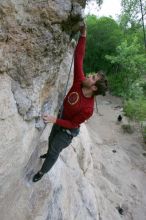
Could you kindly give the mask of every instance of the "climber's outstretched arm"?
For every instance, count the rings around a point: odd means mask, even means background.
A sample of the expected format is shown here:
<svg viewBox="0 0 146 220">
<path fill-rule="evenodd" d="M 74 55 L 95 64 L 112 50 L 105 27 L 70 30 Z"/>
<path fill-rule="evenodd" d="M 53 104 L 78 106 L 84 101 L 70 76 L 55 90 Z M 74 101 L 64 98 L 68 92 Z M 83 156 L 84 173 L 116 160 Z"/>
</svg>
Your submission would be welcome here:
<svg viewBox="0 0 146 220">
<path fill-rule="evenodd" d="M 85 23 L 81 23 L 83 24 L 81 25 L 79 30 L 80 32 L 80 36 L 75 50 L 74 57 L 74 81 L 73 81 L 74 83 L 77 82 L 84 80 L 85 76 L 84 77 L 83 66 L 83 61 L 85 53 L 86 36 L 86 27 Z"/>
</svg>

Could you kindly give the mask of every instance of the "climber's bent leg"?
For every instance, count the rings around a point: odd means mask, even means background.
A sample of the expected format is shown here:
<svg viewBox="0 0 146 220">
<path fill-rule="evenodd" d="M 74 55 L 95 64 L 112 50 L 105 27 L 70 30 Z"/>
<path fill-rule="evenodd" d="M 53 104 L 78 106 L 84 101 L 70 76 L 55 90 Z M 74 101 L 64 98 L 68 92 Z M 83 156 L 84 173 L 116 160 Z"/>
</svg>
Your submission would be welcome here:
<svg viewBox="0 0 146 220">
<path fill-rule="evenodd" d="M 50 146 L 49 150 L 47 154 L 47 158 L 46 158 L 40 171 L 43 173 L 47 173 L 50 170 L 57 160 L 60 153 L 63 149 L 69 146 L 71 142 L 73 137 L 70 135 L 69 135 L 65 132 L 60 131 L 55 137 L 53 140 L 53 141 Z"/>
<path fill-rule="evenodd" d="M 33 182 L 36 182 L 40 180 L 43 176 L 46 173 L 50 170 L 57 160 L 60 153 L 63 149 L 69 146 L 72 140 L 73 136 L 66 133 L 61 130 L 55 135 L 55 139 L 54 137 L 53 140 L 47 153 L 47 157 L 44 162 L 41 169 L 38 173 L 34 175 L 33 180 Z"/>
<path fill-rule="evenodd" d="M 52 128 L 48 139 L 48 149 L 47 153 L 44 154 L 40 156 L 41 159 L 45 159 L 46 158 L 50 148 L 49 147 L 50 145 L 51 147 L 51 141 L 52 143 L 53 139 L 60 130 L 60 126 L 59 126 L 55 124 L 52 126 Z"/>
</svg>

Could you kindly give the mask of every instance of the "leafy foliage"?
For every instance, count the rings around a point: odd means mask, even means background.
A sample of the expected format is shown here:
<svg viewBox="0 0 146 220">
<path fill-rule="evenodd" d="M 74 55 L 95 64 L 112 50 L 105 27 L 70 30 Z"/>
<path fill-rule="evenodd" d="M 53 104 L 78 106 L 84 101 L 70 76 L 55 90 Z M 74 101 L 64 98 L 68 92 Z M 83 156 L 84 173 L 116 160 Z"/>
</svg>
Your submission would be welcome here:
<svg viewBox="0 0 146 220">
<path fill-rule="evenodd" d="M 142 47 L 144 50 L 144 46 L 146 45 L 146 42 L 144 42 L 145 32 L 142 27 L 143 27 L 144 23 L 144 19 L 143 19 L 146 14 L 146 1 L 144 0 L 122 0 L 121 3 L 122 7 L 122 11 L 120 16 L 119 17 L 119 22 L 121 27 L 125 34 L 125 37 L 130 43 L 131 37 L 136 36 L 137 36 L 141 45 L 141 49 Z M 142 11 L 140 10 L 142 9 Z M 142 5 L 142 8 L 141 7 Z"/>
<path fill-rule="evenodd" d="M 132 94 L 133 87 L 135 87 L 134 82 L 141 77 L 146 73 L 146 59 L 145 55 L 140 53 L 140 46 L 137 42 L 137 38 L 134 38 L 130 45 L 129 46 L 126 40 L 121 43 L 122 44 L 117 47 L 116 53 L 118 53 L 114 56 L 106 55 L 106 59 L 110 60 L 113 65 L 115 65 L 116 69 L 115 74 L 114 72 L 110 78 L 109 76 L 109 81 L 111 78 L 112 82 L 112 85 L 117 83 L 116 88 L 115 86 L 113 87 L 114 91 L 117 91 L 117 94 L 123 96 L 130 97 L 130 94 Z M 137 91 L 139 90 L 134 90 Z M 135 96 L 137 95 L 136 93 Z"/>
<path fill-rule="evenodd" d="M 114 54 L 117 46 L 121 40 L 122 38 L 122 32 L 119 27 L 117 23 L 111 18 L 105 17 L 98 18 L 95 16 L 87 16 L 86 20 L 88 33 L 87 38 L 86 50 L 86 54 L 84 62 L 84 68 L 86 73 L 92 72 L 96 72 L 97 70 L 102 69 L 106 71 L 111 68 L 111 63 L 107 60 L 105 58 L 106 53 L 111 55 Z"/>
<path fill-rule="evenodd" d="M 125 112 L 128 117 L 135 120 L 135 119 L 141 121 L 146 120 L 146 99 L 142 98 L 138 98 L 140 99 L 135 100 L 137 101 L 130 99 L 129 100 L 125 102 L 124 109 Z"/>
<path fill-rule="evenodd" d="M 125 29 L 126 28 L 130 28 L 128 27 L 133 28 L 138 27 L 137 25 L 141 23 L 141 19 L 142 19 L 141 15 L 141 11 L 140 2 L 139 0 L 122 0 L 121 3 L 122 8 L 122 12 L 120 16 L 120 22 L 123 28 Z M 146 2 L 145 0 L 141 0 L 143 11 L 144 12 L 145 12 L 146 6 Z"/>
<path fill-rule="evenodd" d="M 87 34 L 86 55 L 84 61 L 84 69 L 87 74 L 97 71 L 101 69 L 105 71 L 107 75 L 109 83 L 109 89 L 112 94 L 120 96 L 124 98 L 124 108 L 126 115 L 134 119 L 141 120 L 146 120 L 146 56 L 144 48 L 143 37 L 143 31 L 141 23 L 140 9 L 139 0 L 122 0 L 123 10 L 119 21 L 116 21 L 110 17 L 102 17 L 98 18 L 95 16 L 87 16 L 86 20 L 87 26 Z M 143 6 L 146 7 L 146 2 L 143 1 Z"/>
</svg>

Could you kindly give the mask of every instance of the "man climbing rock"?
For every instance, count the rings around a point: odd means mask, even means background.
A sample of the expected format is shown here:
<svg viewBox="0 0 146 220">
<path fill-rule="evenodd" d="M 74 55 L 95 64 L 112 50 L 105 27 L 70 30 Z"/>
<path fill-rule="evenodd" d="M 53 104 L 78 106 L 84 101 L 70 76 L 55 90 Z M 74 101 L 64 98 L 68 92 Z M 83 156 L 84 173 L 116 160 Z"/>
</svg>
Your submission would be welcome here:
<svg viewBox="0 0 146 220">
<path fill-rule="evenodd" d="M 43 176 L 46 173 L 50 170 L 57 160 L 60 153 L 63 149 L 69 146 L 73 138 L 79 134 L 80 124 L 92 116 L 94 107 L 94 96 L 99 95 L 105 95 L 107 88 L 107 81 L 102 71 L 100 71 L 95 74 L 88 77 L 85 77 L 83 70 L 83 60 L 85 52 L 86 34 L 86 27 L 84 22 L 80 28 L 80 36 L 75 50 L 74 57 L 74 77 L 73 84 L 71 88 L 65 98 L 63 104 L 63 112 L 61 118 L 57 118 L 53 116 L 46 114 L 43 115 L 43 119 L 45 123 L 54 123 L 49 137 L 48 146 L 48 150 L 46 154 L 40 156 L 40 158 L 45 159 L 45 160 L 39 172 L 35 174 L 33 178 L 33 182 L 39 181 Z"/>
</svg>

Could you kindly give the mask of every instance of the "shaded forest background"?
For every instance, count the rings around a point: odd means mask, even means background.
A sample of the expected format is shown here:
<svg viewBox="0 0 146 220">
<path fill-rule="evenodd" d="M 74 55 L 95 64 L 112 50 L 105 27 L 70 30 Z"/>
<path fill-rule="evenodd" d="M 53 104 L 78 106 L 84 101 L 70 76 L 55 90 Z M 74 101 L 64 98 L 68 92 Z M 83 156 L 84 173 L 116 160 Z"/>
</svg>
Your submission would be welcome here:
<svg viewBox="0 0 146 220">
<path fill-rule="evenodd" d="M 89 15 L 86 17 L 87 31 L 87 38 L 86 53 L 84 61 L 84 71 L 88 74 L 94 73 L 101 69 L 105 71 L 109 82 L 109 89 L 111 94 L 122 97 L 123 98 L 124 110 L 125 114 L 132 119 L 140 121 L 146 121 L 146 43 L 144 38 L 145 32 L 144 20 L 146 13 L 146 1 L 132 0 L 121 0 L 122 9 L 121 13 L 115 21 L 112 17 L 99 17 L 99 18 L 94 15 Z M 141 9 L 140 1 L 143 4 Z"/>
</svg>

